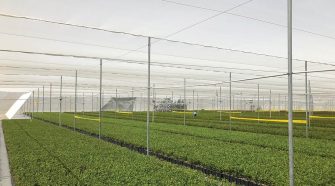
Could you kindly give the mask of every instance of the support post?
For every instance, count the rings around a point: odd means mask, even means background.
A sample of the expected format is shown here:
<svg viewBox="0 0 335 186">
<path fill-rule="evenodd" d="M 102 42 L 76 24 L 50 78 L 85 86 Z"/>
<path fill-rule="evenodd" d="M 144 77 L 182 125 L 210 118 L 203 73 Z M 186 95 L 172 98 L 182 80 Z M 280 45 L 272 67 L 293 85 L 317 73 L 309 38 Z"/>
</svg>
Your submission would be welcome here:
<svg viewBox="0 0 335 186">
<path fill-rule="evenodd" d="M 71 113 L 72 111 L 72 96 L 69 96 L 69 105 L 70 103 L 69 107 L 71 108 L 69 108 Z"/>
<path fill-rule="evenodd" d="M 132 121 L 134 118 L 134 104 L 135 106 L 134 97 L 134 89 L 133 87 L 131 91 L 132 95 L 131 94 L 132 98 Z"/>
<path fill-rule="evenodd" d="M 40 94 L 40 89 L 38 88 L 37 92 L 37 96 L 36 107 L 36 111 L 38 114 L 39 110 L 39 106 L 40 96 L 39 92 Z"/>
<path fill-rule="evenodd" d="M 313 107 L 312 103 L 313 104 L 312 100 L 312 96 L 311 89 L 310 80 L 308 80 L 308 85 L 309 89 L 308 94 L 309 111 L 308 115 L 311 116 L 312 114 L 312 105 Z M 311 121 L 309 116 L 308 121 L 308 127 L 312 126 L 311 125 Z"/>
<path fill-rule="evenodd" d="M 172 104 L 174 100 L 174 94 L 172 90 L 172 96 L 171 100 L 172 98 Z"/>
<path fill-rule="evenodd" d="M 156 104 L 155 91 L 155 84 L 153 84 L 153 88 L 152 92 L 153 98 L 153 106 L 152 119 L 152 123 L 154 123 L 155 119 L 155 108 Z"/>
<path fill-rule="evenodd" d="M 45 91 L 44 86 L 43 84 L 42 91 L 42 113 L 44 113 L 45 109 Z"/>
<path fill-rule="evenodd" d="M 75 74 L 75 93 L 74 97 L 75 95 L 74 102 L 74 132 L 76 129 L 76 121 L 77 107 L 77 79 L 78 73 L 76 69 Z"/>
<path fill-rule="evenodd" d="M 49 110 L 50 114 L 52 110 L 52 83 L 50 83 L 50 93 L 49 91 L 50 95 L 50 98 L 49 96 L 50 101 L 49 106 L 50 107 Z"/>
<path fill-rule="evenodd" d="M 116 88 L 115 93 L 116 96 L 114 97 L 116 97 L 115 102 L 116 103 L 115 108 L 115 120 L 117 118 L 118 106 L 118 99 L 117 101 L 118 97 L 118 91 Z"/>
<path fill-rule="evenodd" d="M 60 90 L 59 105 L 59 126 L 61 126 L 61 120 L 62 106 L 62 79 L 63 79 L 61 74 L 60 86 Z"/>
<path fill-rule="evenodd" d="M 260 108 L 260 104 L 259 100 L 260 102 L 259 88 L 259 84 L 257 84 L 258 94 L 257 108 L 257 116 L 258 120 L 257 118 L 258 125 L 259 123 L 259 114 Z"/>
<path fill-rule="evenodd" d="M 102 120 L 101 122 L 102 118 L 102 59 L 100 59 L 100 79 L 99 94 L 99 99 L 100 97 L 99 102 L 99 139 L 101 139 L 101 130 Z"/>
<path fill-rule="evenodd" d="M 152 38 L 148 37 L 148 72 L 147 76 L 148 74 L 147 84 L 148 82 L 147 87 L 147 155 L 149 155 L 150 136 L 148 135 L 150 135 L 149 131 L 150 125 L 150 62 L 151 58 L 150 60 L 151 46 L 151 39 Z"/>
<path fill-rule="evenodd" d="M 269 104 L 269 106 L 270 118 L 272 118 L 272 92 L 270 88 Z"/>
<path fill-rule="evenodd" d="M 220 86 L 219 96 L 220 98 L 219 97 L 220 101 L 219 99 L 220 107 L 219 110 L 220 108 L 219 114 L 220 112 L 220 122 L 222 119 L 222 87 Z"/>
<path fill-rule="evenodd" d="M 93 97 L 91 97 L 92 103 L 91 108 L 92 106 L 91 111 L 92 112 L 95 110 L 93 108 L 94 104 L 94 100 L 93 91 L 91 96 Z"/>
<path fill-rule="evenodd" d="M 82 104 L 82 115 L 86 114 L 85 113 L 85 96 L 83 91 Z"/>
<path fill-rule="evenodd" d="M 195 107 L 194 106 L 194 99 L 195 101 L 194 96 L 194 90 L 191 92 L 193 93 L 192 96 L 192 108 L 193 112 Z"/>
<path fill-rule="evenodd" d="M 32 106 L 33 110 L 32 108 L 32 113 L 31 117 L 33 120 L 35 108 L 35 91 L 33 91 L 33 95 Z"/>
<path fill-rule="evenodd" d="M 278 103 L 279 113 L 279 117 L 281 114 L 281 96 L 279 92 L 278 99 Z"/>
<path fill-rule="evenodd" d="M 306 127 L 305 131 L 306 129 L 305 133 L 306 131 L 306 137 L 308 137 L 308 133 L 309 119 L 309 112 L 308 93 L 307 88 L 308 90 L 307 83 L 307 61 L 305 61 L 305 106 L 306 110 L 305 111 Z"/>
<path fill-rule="evenodd" d="M 199 99 L 198 90 L 197 92 L 197 111 L 198 113 L 199 107 L 198 108 L 199 105 Z"/>
<path fill-rule="evenodd" d="M 186 103 L 187 105 L 186 98 L 186 80 L 184 77 L 184 127 L 186 124 Z"/>
<path fill-rule="evenodd" d="M 229 128 L 231 132 L 231 115 L 232 109 L 231 111 L 232 107 L 232 94 L 231 96 L 232 91 L 231 88 L 232 90 L 231 83 L 232 85 L 231 75 L 231 71 L 229 74 Z"/>
<path fill-rule="evenodd" d="M 292 0 L 287 0 L 288 20 L 288 49 L 288 131 L 289 161 L 289 180 L 290 186 L 294 186 L 294 159 L 293 128 L 293 106 L 292 102 L 293 102 L 292 77 Z"/>
<path fill-rule="evenodd" d="M 67 98 L 68 97 L 64 96 L 64 107 L 63 112 L 67 112 L 67 100 L 66 102 Z"/>
</svg>

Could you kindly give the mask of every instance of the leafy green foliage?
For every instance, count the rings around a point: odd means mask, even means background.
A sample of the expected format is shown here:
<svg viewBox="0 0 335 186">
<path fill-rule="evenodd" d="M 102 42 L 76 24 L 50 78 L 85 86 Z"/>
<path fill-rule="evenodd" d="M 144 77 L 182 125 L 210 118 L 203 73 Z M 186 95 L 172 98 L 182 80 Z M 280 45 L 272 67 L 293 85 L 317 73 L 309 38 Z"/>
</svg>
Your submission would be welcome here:
<svg viewBox="0 0 335 186">
<path fill-rule="evenodd" d="M 208 128 L 167 124 L 153 123 L 151 126 L 151 147 L 154 151 L 159 152 L 181 159 L 225 172 L 228 172 L 236 176 L 248 177 L 259 182 L 280 185 L 288 185 L 288 168 L 287 137 L 267 134 L 220 130 Z M 334 168 L 335 166 L 334 156 L 335 142 L 331 140 L 300 138 L 296 138 L 295 166 L 296 182 L 299 185 L 326 185 L 334 182 L 335 174 Z M 146 129 L 145 122 L 120 119 L 104 118 L 102 128 L 102 135 L 111 137 L 118 140 L 144 147 L 146 146 Z M 83 130 L 98 133 L 98 124 L 96 121 L 81 119 L 77 119 L 77 127 Z M 73 114 L 62 114 L 62 120 L 65 125 L 73 126 Z M 58 115 L 45 113 L 44 115 L 38 113 L 38 116 L 58 122 Z"/>
<path fill-rule="evenodd" d="M 287 124 L 283 123 L 268 122 L 260 121 L 259 123 L 256 121 L 250 121 L 232 120 L 232 130 L 237 131 L 272 134 L 277 135 L 287 135 Z M 225 112 L 222 112 L 222 119 L 220 122 L 220 113 L 216 111 L 199 111 L 197 117 L 193 118 L 191 114 L 186 114 L 186 124 L 190 126 L 195 126 L 220 129 L 229 129 L 229 114 Z M 312 118 L 312 123 L 308 134 L 310 138 L 335 140 L 335 119 L 329 120 Z M 182 112 L 155 112 L 154 121 L 158 123 L 175 124 L 183 124 L 183 118 L 184 116 Z M 108 111 L 103 113 L 103 116 L 110 118 L 129 119 L 141 121 L 146 121 L 146 112 L 134 112 L 134 114 L 115 113 L 115 112 Z M 294 136 L 299 137 L 305 137 L 306 133 L 305 124 L 294 124 Z M 257 118 L 257 112 L 245 112 L 239 113 L 233 112 L 232 116 L 251 118 Z M 281 112 L 272 112 L 272 119 L 287 119 L 287 112 L 281 111 Z M 294 115 L 294 119 L 303 120 L 305 119 L 305 112 L 296 112 Z M 270 119 L 269 112 L 260 112 L 260 118 L 266 119 Z M 331 115 L 331 113 L 315 112 L 316 115 L 324 115 L 326 114 Z M 86 113 L 92 116 L 98 116 L 98 113 Z"/>
<path fill-rule="evenodd" d="M 16 185 L 218 185 L 223 184 L 228 185 L 228 183 L 207 176 L 196 171 L 162 161 L 152 157 L 148 157 L 118 146 L 83 135 L 36 120 L 8 120 L 3 122 L 4 126 L 5 138 L 9 154 L 11 171 Z"/>
</svg>

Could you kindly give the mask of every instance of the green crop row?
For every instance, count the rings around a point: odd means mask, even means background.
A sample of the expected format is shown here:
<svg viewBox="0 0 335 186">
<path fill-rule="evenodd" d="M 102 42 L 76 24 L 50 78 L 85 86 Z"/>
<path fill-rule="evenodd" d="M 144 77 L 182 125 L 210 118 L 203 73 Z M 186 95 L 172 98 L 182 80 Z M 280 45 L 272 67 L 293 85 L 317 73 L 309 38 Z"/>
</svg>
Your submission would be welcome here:
<svg viewBox="0 0 335 186">
<path fill-rule="evenodd" d="M 6 143 L 8 149 L 11 171 L 15 185 L 223 185 L 228 185 L 229 183 L 207 176 L 199 172 L 162 161 L 152 157 L 148 157 L 118 146 L 76 133 L 63 128 L 56 127 L 37 120 L 30 122 L 27 120 L 12 120 L 3 122 Z"/>
<path fill-rule="evenodd" d="M 238 131 L 261 133 L 272 134 L 279 135 L 287 135 L 287 124 L 283 123 L 271 123 L 252 121 L 244 121 L 232 120 L 231 130 Z M 209 128 L 224 129 L 229 129 L 230 127 L 227 116 L 227 114 L 223 115 L 223 121 L 210 119 L 206 120 L 197 118 L 193 119 L 189 113 L 186 118 L 186 125 L 205 127 Z M 335 126 L 331 124 L 323 124 L 323 126 L 317 126 L 320 124 L 315 122 L 317 121 L 323 123 L 319 120 L 315 120 L 313 126 L 308 129 L 308 137 L 313 138 L 326 139 L 335 140 L 335 127 L 322 127 L 325 125 Z M 176 124 L 183 124 L 184 122 L 182 114 L 171 113 L 157 113 L 156 111 L 154 121 L 159 123 Z M 124 114 L 112 112 L 103 112 L 103 117 L 125 119 L 129 119 L 141 121 L 146 121 L 146 116 L 143 112 L 141 113 L 135 112 L 134 115 L 128 114 Z M 301 124 L 294 124 L 294 136 L 299 137 L 306 137 L 306 129 L 305 125 Z M 97 116 L 99 114 L 94 112 L 92 113 L 86 113 L 86 115 Z M 213 112 L 206 111 L 203 115 L 207 114 L 211 115 Z M 151 115 L 151 122 L 153 118 Z"/>
<path fill-rule="evenodd" d="M 265 135 L 256 137 L 261 134 L 246 133 L 247 137 L 241 132 L 233 132 L 219 130 L 207 129 L 206 128 L 174 125 L 175 130 L 171 132 L 172 124 L 170 129 L 163 126 L 169 126 L 162 124 L 150 133 L 151 145 L 152 150 L 181 159 L 225 172 L 238 176 L 247 177 L 259 182 L 277 185 L 288 185 L 288 154 L 284 147 L 287 141 L 282 137 L 272 143 L 270 140 L 276 139 L 277 136 Z M 326 185 L 334 182 L 335 174 L 334 168 L 335 164 L 334 158 L 331 154 L 333 150 L 327 151 L 327 147 L 333 149 L 334 143 L 327 145 L 327 140 L 306 139 L 309 141 L 303 142 L 303 139 L 299 139 L 301 145 L 311 144 L 307 146 L 300 146 L 295 154 L 295 176 L 297 185 Z M 120 120 L 104 119 L 102 127 L 102 135 L 111 137 L 117 140 L 137 145 L 137 146 L 146 147 L 146 128 L 144 122 Z M 83 130 L 98 133 L 98 124 L 96 121 L 81 119 L 77 119 L 77 127 Z M 73 114 L 62 114 L 62 120 L 65 125 L 73 126 Z M 58 122 L 58 116 L 54 114 L 38 114 L 39 117 L 43 117 Z M 321 149 L 320 153 L 313 151 L 319 147 Z M 158 130 L 157 129 L 171 130 L 170 131 Z M 318 145 L 326 145 L 324 148 Z M 231 136 L 225 138 L 224 135 Z M 205 131 L 201 134 L 201 130 Z M 156 123 L 151 125 L 156 126 Z M 181 127 L 185 128 L 183 131 Z M 192 132 L 187 133 L 188 130 Z"/>
</svg>

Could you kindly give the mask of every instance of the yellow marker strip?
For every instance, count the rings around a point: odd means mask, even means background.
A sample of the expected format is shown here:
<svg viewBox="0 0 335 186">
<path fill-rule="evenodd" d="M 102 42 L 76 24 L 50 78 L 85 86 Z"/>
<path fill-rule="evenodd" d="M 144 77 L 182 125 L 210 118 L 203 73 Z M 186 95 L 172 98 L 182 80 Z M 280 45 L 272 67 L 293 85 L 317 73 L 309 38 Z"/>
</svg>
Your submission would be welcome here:
<svg viewBox="0 0 335 186">
<path fill-rule="evenodd" d="M 327 116 L 310 116 L 310 118 L 321 119 L 335 119 L 335 117 Z"/>
<path fill-rule="evenodd" d="M 288 120 L 278 119 L 265 119 L 249 118 L 245 118 L 235 117 L 231 117 L 231 119 L 242 120 L 256 121 L 260 121 L 275 122 L 284 123 L 288 123 Z M 304 120 L 293 120 L 293 123 L 300 124 L 306 124 L 306 121 Z"/>
<path fill-rule="evenodd" d="M 89 118 L 85 117 L 75 116 L 75 118 L 80 119 L 86 120 L 99 121 L 99 119 Z"/>
<path fill-rule="evenodd" d="M 134 112 L 118 112 L 116 113 L 127 114 L 132 114 Z"/>
<path fill-rule="evenodd" d="M 265 112 L 270 113 L 270 111 L 268 110 L 262 110 L 258 111 L 259 112 Z M 271 112 L 281 112 L 278 110 L 271 110 Z M 256 112 L 257 114 L 257 111 L 255 111 Z"/>
<path fill-rule="evenodd" d="M 182 114 L 184 114 L 184 112 L 175 111 L 173 111 L 171 112 Z M 192 114 L 194 112 L 185 112 L 186 114 Z"/>
</svg>

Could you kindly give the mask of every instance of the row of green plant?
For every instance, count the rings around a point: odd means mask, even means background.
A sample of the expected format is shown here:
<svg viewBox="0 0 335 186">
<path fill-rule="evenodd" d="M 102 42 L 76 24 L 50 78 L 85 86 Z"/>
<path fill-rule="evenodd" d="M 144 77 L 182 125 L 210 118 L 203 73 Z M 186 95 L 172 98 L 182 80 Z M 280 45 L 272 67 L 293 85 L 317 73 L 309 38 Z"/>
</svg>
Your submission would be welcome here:
<svg viewBox="0 0 335 186">
<path fill-rule="evenodd" d="M 267 134 L 257 134 L 245 132 L 235 131 L 219 130 L 211 128 L 207 128 L 192 126 L 172 125 L 174 124 L 168 125 L 164 123 L 151 123 L 151 131 L 160 131 L 177 134 L 192 136 L 205 139 L 212 139 L 225 142 L 244 144 L 253 145 L 266 148 L 272 148 L 278 150 L 287 151 L 288 138 L 285 136 L 279 136 Z M 305 153 L 311 155 L 316 155 L 326 157 L 335 158 L 335 142 L 330 140 L 318 139 L 313 139 L 302 137 L 296 137 L 294 143 L 295 141 L 295 151 Z M 131 127 L 142 128 L 146 127 L 144 122 L 140 122 L 132 120 L 117 119 L 107 118 L 103 118 L 102 122 L 111 124 L 116 123 L 124 125 Z M 94 117 L 86 116 L 89 119 L 94 119 Z"/>
<path fill-rule="evenodd" d="M 179 132 L 157 130 L 151 131 L 150 139 L 151 149 L 158 152 L 194 163 L 232 174 L 239 177 L 247 177 L 258 182 L 276 185 L 288 185 L 288 154 L 283 144 L 287 142 L 286 139 L 282 138 L 283 142 L 279 140 L 271 144 L 270 139 L 276 139 L 277 136 L 268 135 L 268 138 L 261 139 L 263 136 L 252 138 L 252 135 L 258 136 L 262 134 L 244 133 L 250 135 L 246 138 L 242 132 L 227 131 L 211 129 L 200 134 L 205 128 L 199 127 L 183 126 L 173 125 Z M 309 148 L 316 149 L 322 145 L 327 145 L 327 141 L 311 139 L 305 142 L 298 140 L 302 145 L 310 143 L 313 145 L 300 148 L 295 154 L 295 176 L 297 185 L 325 185 L 333 183 L 335 175 L 334 167 L 335 166 L 334 156 L 328 156 L 327 148 L 333 148 L 334 144 L 326 146 L 321 150 L 321 154 L 315 153 L 313 155 L 313 150 L 304 150 Z M 121 141 L 144 147 L 146 146 L 146 129 L 145 122 L 121 120 L 104 119 L 101 132 L 103 136 L 108 136 Z M 98 133 L 98 122 L 91 120 L 92 118 L 77 119 L 77 128 L 95 133 Z M 73 126 L 73 114 L 62 114 L 62 121 L 64 125 Z M 38 114 L 38 117 L 42 117 L 58 123 L 58 114 Z M 224 137 L 216 139 L 214 135 L 233 136 L 225 138 Z M 248 143 L 243 143 L 243 140 L 237 141 L 238 138 L 246 140 L 253 139 Z M 192 131 L 193 135 L 187 135 L 185 131 Z M 177 127 L 185 127 L 184 131 Z M 224 133 L 215 133 L 214 131 L 226 132 Z M 167 124 L 161 124 L 162 129 Z M 159 124 L 154 123 L 152 127 Z M 276 148 L 276 144 L 281 144 Z M 261 146 L 263 141 L 265 145 Z M 333 152 L 331 149 L 329 153 Z"/>
<path fill-rule="evenodd" d="M 28 121 L 30 120 L 7 120 L 3 122 L 5 138 L 9 156 L 11 172 L 15 185 L 223 185 L 227 185 L 230 183 L 207 176 L 197 171 L 168 163 L 155 158 L 146 156 L 106 142 L 61 128 L 47 124 L 38 120 Z"/>
<path fill-rule="evenodd" d="M 232 125 L 229 124 L 229 120 L 227 114 L 223 115 L 222 121 L 218 120 L 207 120 L 196 118 L 192 118 L 192 114 L 187 114 L 186 125 L 229 130 L 230 128 L 235 131 L 239 131 L 259 133 L 273 134 L 278 135 L 287 135 L 288 132 L 287 127 L 287 123 L 272 123 L 252 121 L 246 121 L 232 120 Z M 335 140 L 335 128 L 331 127 L 325 127 L 318 124 L 313 124 L 308 129 L 308 137 L 313 138 L 326 139 Z M 185 120 L 179 116 L 183 114 L 177 113 L 167 113 L 162 112 L 160 113 L 156 112 L 154 118 L 152 112 L 150 119 L 155 122 L 161 123 L 172 124 L 178 124 L 183 125 Z M 144 112 L 140 113 L 136 112 L 134 115 L 127 113 L 118 113 L 105 111 L 103 113 L 103 117 L 125 119 L 129 119 L 141 121 L 146 121 L 146 116 Z M 294 124 L 294 136 L 299 137 L 306 137 L 306 126 L 303 124 Z M 98 116 L 98 113 L 94 112 L 89 113 L 85 115 Z M 213 113 L 205 111 L 209 115 Z M 319 122 L 319 120 L 315 120 L 314 123 Z M 205 115 L 205 113 L 202 114 Z"/>
</svg>

